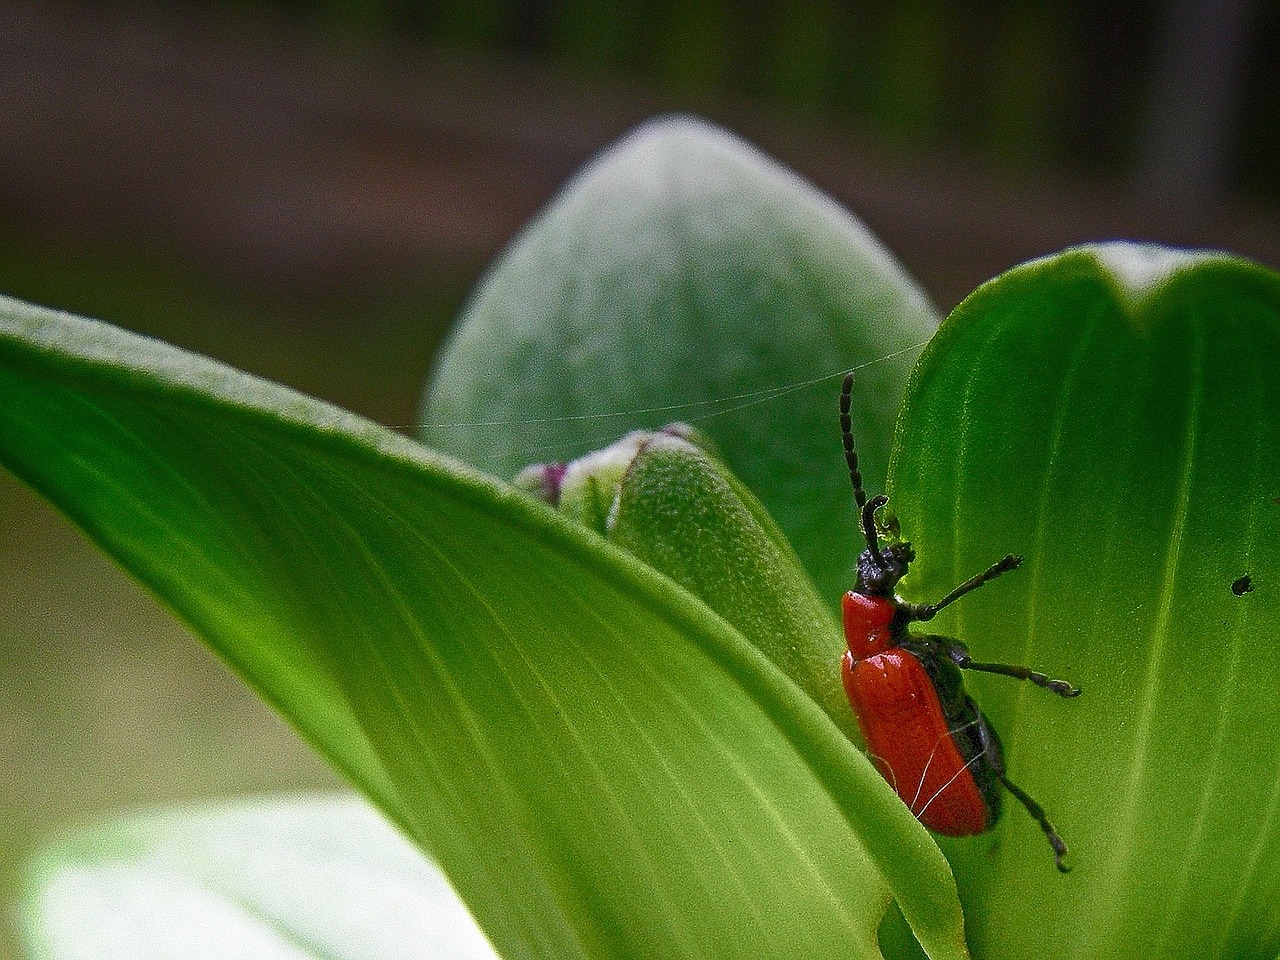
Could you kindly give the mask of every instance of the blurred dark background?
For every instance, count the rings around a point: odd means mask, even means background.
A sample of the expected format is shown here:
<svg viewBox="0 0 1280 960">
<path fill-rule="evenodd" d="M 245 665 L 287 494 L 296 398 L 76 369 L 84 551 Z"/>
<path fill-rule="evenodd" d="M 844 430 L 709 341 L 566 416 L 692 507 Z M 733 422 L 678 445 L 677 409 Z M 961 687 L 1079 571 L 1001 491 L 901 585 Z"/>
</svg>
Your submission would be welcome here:
<svg viewBox="0 0 1280 960">
<path fill-rule="evenodd" d="M 1122 237 L 1227 249 L 1280 266 L 1280 1 L 976 2 L 913 0 L 898 3 L 695 0 L 492 0 L 410 3 L 399 0 L 239 0 L 233 3 L 0 3 L 0 292 L 152 333 L 402 427 L 413 422 L 421 380 L 442 333 L 487 263 L 579 164 L 636 123 L 663 111 L 690 111 L 728 125 L 837 196 L 887 242 L 945 312 L 978 283 L 1017 262 L 1079 242 Z M 195 641 L 14 479 L 0 476 L 0 909 L 0 958 L 5 957 L 22 858 L 61 823 L 131 804 L 298 787 L 333 787 L 337 781 Z"/>
</svg>

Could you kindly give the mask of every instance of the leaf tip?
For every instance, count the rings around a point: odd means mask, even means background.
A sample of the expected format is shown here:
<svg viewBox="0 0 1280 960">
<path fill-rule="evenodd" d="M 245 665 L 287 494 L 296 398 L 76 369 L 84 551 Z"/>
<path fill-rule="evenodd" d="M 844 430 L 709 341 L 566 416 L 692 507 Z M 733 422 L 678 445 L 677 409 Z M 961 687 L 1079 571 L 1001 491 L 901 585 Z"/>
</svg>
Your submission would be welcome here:
<svg viewBox="0 0 1280 960">
<path fill-rule="evenodd" d="M 1151 293 L 1177 273 L 1196 263 L 1217 255 L 1209 252 L 1166 247 L 1160 245 L 1116 241 L 1085 247 L 1112 277 L 1117 287 L 1127 301 L 1137 303 L 1147 298 Z"/>
</svg>

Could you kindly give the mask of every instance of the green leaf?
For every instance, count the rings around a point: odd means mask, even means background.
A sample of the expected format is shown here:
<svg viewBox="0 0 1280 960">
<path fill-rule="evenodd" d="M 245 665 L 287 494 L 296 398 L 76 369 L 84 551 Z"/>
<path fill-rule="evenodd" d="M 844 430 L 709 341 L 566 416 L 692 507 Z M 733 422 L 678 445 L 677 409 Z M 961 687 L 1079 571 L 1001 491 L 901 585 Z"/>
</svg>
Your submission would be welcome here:
<svg viewBox="0 0 1280 960">
<path fill-rule="evenodd" d="M 933 957 L 964 956 L 961 919 L 949 870 L 934 844 L 827 716 L 723 620 L 669 580 L 524 494 L 475 474 L 353 415 L 172 348 L 100 324 L 0 300 L 0 459 L 59 506 L 214 646 L 436 859 L 502 956 L 514 957 L 754 957 L 782 945 L 807 957 L 875 956 L 875 930 L 891 890 Z"/>
<path fill-rule="evenodd" d="M 974 952 L 983 958 L 1042 957 L 1063 947 L 1076 956 L 1211 957 L 1275 956 L 1280 946 L 1280 757 L 1272 733 L 1280 724 L 1280 647 L 1274 636 L 1280 609 L 1280 276 L 1220 254 L 1190 254 L 1129 244 L 1077 249 L 1018 268 L 977 290 L 945 323 L 913 376 L 899 428 L 892 474 L 893 504 L 920 556 L 903 588 L 913 600 L 931 600 L 1009 551 L 1026 555 L 1024 567 L 942 613 L 935 627 L 968 643 L 976 659 L 1022 663 L 1081 684 L 1084 696 L 1068 702 L 1007 678 L 970 676 L 968 685 L 1003 736 L 1010 777 L 1043 804 L 1071 848 L 1074 873 L 1060 878 L 1039 829 L 1012 800 L 994 835 L 944 844 L 957 869 Z M 1248 573 L 1256 589 L 1237 597 L 1230 585 Z"/>
<path fill-rule="evenodd" d="M 353 799 L 319 798 L 148 812 L 85 830 L 47 849 L 36 866 L 23 922 L 27 948 L 36 960 L 159 960 L 176 956 L 196 960 L 252 956 L 264 960 L 410 960 L 497 960 L 494 952 L 439 871 L 367 806 Z"/>
<path fill-rule="evenodd" d="M 858 549 L 833 413 L 839 371 L 864 364 L 854 410 L 866 472 L 877 487 L 885 475 L 892 427 L 914 352 L 931 334 L 939 319 L 919 289 L 868 231 L 834 201 L 723 130 L 689 119 L 665 119 L 642 127 L 589 165 L 515 241 L 480 287 L 440 356 L 424 409 L 426 443 L 506 477 L 533 460 L 573 459 L 636 427 L 656 428 L 675 418 L 695 423 L 713 437 L 732 471 L 757 494 L 791 540 L 824 597 L 837 602 Z M 772 389 L 803 382 L 806 389 L 774 393 Z"/>
</svg>

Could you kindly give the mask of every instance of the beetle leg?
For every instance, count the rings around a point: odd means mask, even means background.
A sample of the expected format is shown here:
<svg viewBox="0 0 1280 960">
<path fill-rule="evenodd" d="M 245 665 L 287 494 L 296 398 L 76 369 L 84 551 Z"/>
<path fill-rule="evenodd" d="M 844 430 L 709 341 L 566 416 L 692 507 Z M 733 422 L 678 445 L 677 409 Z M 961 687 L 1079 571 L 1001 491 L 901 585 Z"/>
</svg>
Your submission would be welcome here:
<svg viewBox="0 0 1280 960">
<path fill-rule="evenodd" d="M 947 651 L 948 658 L 960 669 L 997 674 L 1028 681 L 1066 698 L 1072 698 L 1080 695 L 1082 691 L 1066 681 L 1050 679 L 1047 675 L 1033 670 L 1028 667 L 996 663 L 979 662 L 972 660 L 967 649 L 962 643 L 952 642 Z"/>
<path fill-rule="evenodd" d="M 1072 868 L 1064 864 L 1063 859 L 1068 852 L 1068 847 L 1049 821 L 1043 808 L 1024 791 L 1007 778 L 1003 771 L 999 769 L 997 776 L 1000 782 L 1024 807 L 1032 818 L 1038 823 L 1045 834 L 1054 852 L 1055 863 L 1059 871 L 1066 873 Z"/>
<path fill-rule="evenodd" d="M 930 620 L 941 610 L 960 598 L 1005 573 L 1017 568 L 1022 563 L 1023 557 L 1010 554 L 993 564 L 988 569 L 964 582 L 954 589 L 941 600 L 933 604 L 911 605 L 909 609 L 912 620 L 925 621 Z"/>
</svg>

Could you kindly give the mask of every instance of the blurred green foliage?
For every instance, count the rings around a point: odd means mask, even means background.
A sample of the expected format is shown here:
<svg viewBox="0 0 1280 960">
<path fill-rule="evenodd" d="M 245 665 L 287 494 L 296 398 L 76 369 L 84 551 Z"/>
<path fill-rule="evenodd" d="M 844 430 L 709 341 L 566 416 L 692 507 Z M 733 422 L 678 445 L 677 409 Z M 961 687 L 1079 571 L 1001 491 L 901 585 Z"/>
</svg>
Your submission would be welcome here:
<svg viewBox="0 0 1280 960">
<path fill-rule="evenodd" d="M 964 149 L 1003 164 L 1028 163 L 1087 173 L 1127 175 L 1139 161 L 1147 121 L 1161 92 L 1154 81 L 1162 54 L 1178 54 L 1177 30 L 1195 32 L 1195 17 L 1223 17 L 1228 35 L 1243 37 L 1238 58 L 1232 57 L 1230 97 L 1202 108 L 1227 112 L 1232 137 L 1218 148 L 1230 191 L 1275 197 L 1280 179 L 1280 65 L 1280 4 L 1204 4 L 1193 10 L 1149 0 L 1118 6 L 1097 0 L 967 4 L 951 0 L 904 0 L 888 5 L 862 0 L 660 0 L 654 3 L 602 0 L 242 0 L 242 7 L 325 24 L 336 32 L 392 41 L 418 41 L 519 60 L 592 78 L 628 79 L 663 92 L 679 109 L 703 109 L 720 104 L 763 103 L 859 127 L 907 149 L 927 145 Z"/>
</svg>

